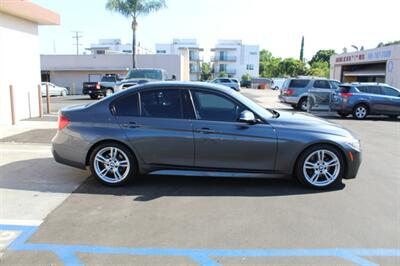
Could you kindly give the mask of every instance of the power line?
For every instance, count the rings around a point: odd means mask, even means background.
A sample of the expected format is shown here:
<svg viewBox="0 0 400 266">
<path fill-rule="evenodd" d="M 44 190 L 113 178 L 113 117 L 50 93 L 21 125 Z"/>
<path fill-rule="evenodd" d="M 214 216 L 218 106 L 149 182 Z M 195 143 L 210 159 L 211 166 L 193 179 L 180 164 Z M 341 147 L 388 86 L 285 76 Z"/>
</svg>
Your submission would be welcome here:
<svg viewBox="0 0 400 266">
<path fill-rule="evenodd" d="M 76 43 L 72 45 L 75 45 L 76 47 L 76 54 L 79 55 L 79 46 L 83 46 L 82 45 L 80 42 L 80 40 L 83 36 L 79 34 L 84 33 L 81 31 L 71 31 L 75 34 L 71 37 L 76 40 Z"/>
</svg>

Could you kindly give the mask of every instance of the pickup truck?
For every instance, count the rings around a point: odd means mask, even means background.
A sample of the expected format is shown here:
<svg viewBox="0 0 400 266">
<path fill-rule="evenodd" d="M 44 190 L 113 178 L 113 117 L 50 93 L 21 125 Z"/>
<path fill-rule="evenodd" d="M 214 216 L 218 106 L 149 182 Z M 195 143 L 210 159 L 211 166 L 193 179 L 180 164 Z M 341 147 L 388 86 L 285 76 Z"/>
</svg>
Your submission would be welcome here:
<svg viewBox="0 0 400 266">
<path fill-rule="evenodd" d="M 85 95 L 89 95 L 91 99 L 96 99 L 100 96 L 108 96 L 112 94 L 116 91 L 117 83 L 122 80 L 119 75 L 113 74 L 108 74 L 102 77 L 100 82 L 84 82 L 83 85 L 83 94 Z"/>
<path fill-rule="evenodd" d="M 133 69 L 129 71 L 125 79 L 118 83 L 118 90 L 123 90 L 136 85 L 150 82 L 159 81 L 164 81 L 168 80 L 166 71 L 163 69 L 155 69 L 157 68 L 151 69 L 147 69 L 145 68 L 141 69 L 137 68 L 138 69 Z M 173 74 L 172 79 L 172 80 L 176 79 L 174 75 Z"/>
</svg>

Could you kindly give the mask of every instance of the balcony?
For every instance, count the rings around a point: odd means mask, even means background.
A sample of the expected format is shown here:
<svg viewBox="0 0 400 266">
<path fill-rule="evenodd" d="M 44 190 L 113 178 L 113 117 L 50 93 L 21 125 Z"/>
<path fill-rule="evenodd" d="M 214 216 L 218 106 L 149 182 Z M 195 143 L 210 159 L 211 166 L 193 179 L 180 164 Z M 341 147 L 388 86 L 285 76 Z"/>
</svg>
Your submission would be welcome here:
<svg viewBox="0 0 400 266">
<path fill-rule="evenodd" d="M 237 61 L 237 57 L 235 56 L 225 55 L 223 56 L 217 56 L 211 57 L 211 61 L 214 62 L 235 62 Z"/>
</svg>

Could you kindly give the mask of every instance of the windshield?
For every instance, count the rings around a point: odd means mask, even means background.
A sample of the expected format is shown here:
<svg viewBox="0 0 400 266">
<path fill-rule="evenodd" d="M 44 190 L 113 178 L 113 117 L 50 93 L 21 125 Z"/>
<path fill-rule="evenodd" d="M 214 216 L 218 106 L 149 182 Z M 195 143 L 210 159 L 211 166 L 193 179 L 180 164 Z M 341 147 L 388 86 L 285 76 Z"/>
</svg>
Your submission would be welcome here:
<svg viewBox="0 0 400 266">
<path fill-rule="evenodd" d="M 162 73 L 160 70 L 136 70 L 138 69 L 129 71 L 128 75 L 127 75 L 126 79 L 146 79 L 159 80 L 163 80 Z"/>
</svg>

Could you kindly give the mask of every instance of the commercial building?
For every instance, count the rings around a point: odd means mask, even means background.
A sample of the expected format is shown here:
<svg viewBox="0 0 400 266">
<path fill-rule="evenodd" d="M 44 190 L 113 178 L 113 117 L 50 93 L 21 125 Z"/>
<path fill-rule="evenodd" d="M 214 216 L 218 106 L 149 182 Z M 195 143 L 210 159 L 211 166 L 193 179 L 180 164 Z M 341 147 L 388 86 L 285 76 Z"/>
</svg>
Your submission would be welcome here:
<svg viewBox="0 0 400 266">
<path fill-rule="evenodd" d="M 241 40 L 219 40 L 216 46 L 211 50 L 214 54 L 211 59 L 213 66 L 215 76 L 221 75 L 221 72 L 225 73 L 231 77 L 239 79 L 245 74 L 249 74 L 253 77 L 259 77 L 259 61 L 260 57 L 259 52 L 259 45 L 244 45 Z"/>
<path fill-rule="evenodd" d="M 51 82 L 60 86 L 70 88 L 71 94 L 81 94 L 83 83 L 89 81 L 95 82 L 100 80 L 103 75 L 108 74 L 115 74 L 126 75 L 127 71 L 132 65 L 132 54 L 107 54 L 103 55 L 41 55 L 42 80 Z M 151 54 L 147 55 L 136 55 L 137 68 L 160 68 L 165 69 L 170 76 L 175 75 L 178 80 L 185 81 L 189 81 L 189 60 L 188 56 L 180 55 L 157 55 Z"/>
<path fill-rule="evenodd" d="M 343 82 L 375 82 L 386 83 L 395 87 L 400 88 L 400 45 L 393 45 L 369 50 L 341 54 L 332 56 L 330 62 L 331 62 L 330 77 L 333 79 Z"/>
<path fill-rule="evenodd" d="M 172 43 L 164 44 L 156 44 L 156 54 L 176 54 L 185 55 L 187 52 L 189 55 L 189 72 L 191 81 L 196 81 L 200 80 L 201 72 L 201 63 L 203 62 L 203 58 L 201 53 L 205 50 L 199 46 L 196 39 L 174 39 Z"/>
<path fill-rule="evenodd" d="M 91 44 L 91 48 L 86 48 L 86 50 L 90 51 L 91 54 L 101 55 L 104 54 L 115 54 L 128 53 L 132 53 L 132 44 L 130 43 L 126 44 L 122 44 L 121 39 L 100 39 L 98 43 L 96 44 Z M 139 43 L 136 47 L 136 54 L 152 54 L 151 50 L 141 46 Z"/>
<path fill-rule="evenodd" d="M 38 25 L 60 25 L 60 19 L 59 15 L 38 5 L 26 0 L 1 0 L 0 3 L 0 124 L 8 124 L 12 123 L 12 113 L 16 121 L 27 118 L 39 116 L 39 101 L 41 100 L 38 93 L 38 86 L 41 82 L 40 75 L 40 59 L 38 29 Z M 14 113 L 12 110 L 11 91 L 13 91 L 13 96 Z M 10 91 L 10 85 L 14 88 Z"/>
</svg>

